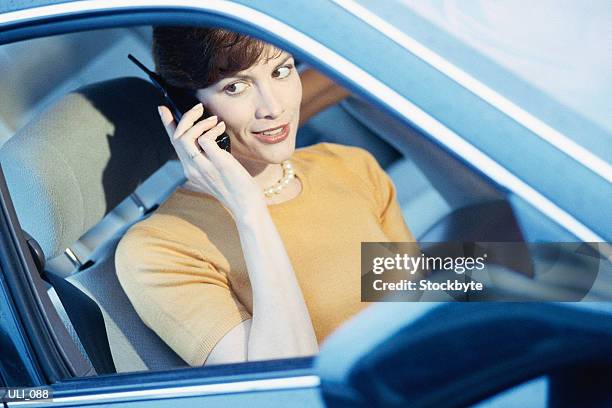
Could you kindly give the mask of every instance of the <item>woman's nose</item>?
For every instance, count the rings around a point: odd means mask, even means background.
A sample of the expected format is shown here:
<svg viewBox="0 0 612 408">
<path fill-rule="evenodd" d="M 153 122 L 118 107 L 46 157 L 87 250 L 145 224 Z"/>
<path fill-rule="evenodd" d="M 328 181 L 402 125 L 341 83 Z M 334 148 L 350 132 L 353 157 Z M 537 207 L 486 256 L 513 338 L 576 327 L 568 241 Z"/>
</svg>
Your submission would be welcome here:
<svg viewBox="0 0 612 408">
<path fill-rule="evenodd" d="M 281 116 L 284 111 L 284 107 L 277 95 L 275 95 L 274 91 L 271 87 L 268 87 L 260 89 L 260 99 L 256 111 L 256 115 L 257 119 L 275 119 Z"/>
</svg>

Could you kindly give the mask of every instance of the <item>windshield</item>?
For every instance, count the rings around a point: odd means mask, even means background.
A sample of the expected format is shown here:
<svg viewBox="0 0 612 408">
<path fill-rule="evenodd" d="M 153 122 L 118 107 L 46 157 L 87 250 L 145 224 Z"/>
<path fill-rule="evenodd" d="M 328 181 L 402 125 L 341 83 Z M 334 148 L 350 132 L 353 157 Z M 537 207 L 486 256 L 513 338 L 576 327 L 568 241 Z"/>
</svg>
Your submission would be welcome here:
<svg viewBox="0 0 612 408">
<path fill-rule="evenodd" d="M 612 160 L 612 78 L 612 54 L 609 49 L 612 42 L 612 1 L 575 2 L 546 0 L 541 2 L 434 0 L 426 2 L 414 0 L 400 0 L 381 2 L 358 0 L 359 3 L 407 36 L 423 45 L 468 75 L 527 111 L 608 162 Z"/>
</svg>

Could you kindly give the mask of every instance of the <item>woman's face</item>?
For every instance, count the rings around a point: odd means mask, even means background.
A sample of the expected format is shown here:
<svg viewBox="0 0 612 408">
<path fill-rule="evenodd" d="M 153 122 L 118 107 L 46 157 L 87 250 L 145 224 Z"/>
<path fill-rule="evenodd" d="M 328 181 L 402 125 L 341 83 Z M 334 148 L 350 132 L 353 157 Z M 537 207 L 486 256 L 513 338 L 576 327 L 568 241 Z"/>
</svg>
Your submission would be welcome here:
<svg viewBox="0 0 612 408">
<path fill-rule="evenodd" d="M 263 51 L 262 56 L 276 56 L 271 59 L 263 58 L 255 65 L 230 77 L 225 78 L 205 88 L 198 90 L 196 94 L 206 109 L 208 113 L 215 115 L 226 123 L 226 133 L 230 136 L 232 154 L 237 157 L 268 164 L 277 164 L 289 158 L 294 152 L 302 92 L 301 82 L 292 56 L 284 51 L 277 57 L 277 50 L 269 46 Z"/>
</svg>

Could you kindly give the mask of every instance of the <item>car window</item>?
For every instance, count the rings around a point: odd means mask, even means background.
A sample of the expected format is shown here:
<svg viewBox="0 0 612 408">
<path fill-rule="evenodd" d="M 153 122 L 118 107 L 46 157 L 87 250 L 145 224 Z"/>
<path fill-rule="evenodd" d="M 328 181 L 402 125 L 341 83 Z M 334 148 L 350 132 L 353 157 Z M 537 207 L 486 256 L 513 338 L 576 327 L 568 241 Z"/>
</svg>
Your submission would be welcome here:
<svg viewBox="0 0 612 408">
<path fill-rule="evenodd" d="M 65 248 L 54 248 L 46 245 L 57 237 L 38 238 L 51 231 L 70 233 L 72 217 L 48 220 L 49 225 L 32 225 L 31 221 L 40 215 L 25 209 L 28 200 L 22 187 L 9 183 L 18 214 L 25 229 L 37 238 L 47 251 L 46 269 L 63 277 L 96 301 L 106 322 L 106 330 L 115 367 L 120 372 L 183 367 L 185 363 L 169 346 L 147 328 L 116 280 L 99 280 L 103 274 L 114 276 L 113 250 L 127 229 L 154 213 L 184 180 L 181 167 L 176 160 L 172 160 L 145 180 L 139 180 L 136 191 L 109 208 L 100 207 L 100 201 L 109 201 L 110 197 L 99 195 L 103 183 L 121 184 L 125 181 L 109 164 L 104 173 L 117 175 L 99 185 L 84 186 L 86 206 L 90 205 L 100 217 L 99 221 L 84 220 L 91 223 L 85 233 Z M 5 56 L 2 68 L 7 74 L 0 85 L 19 103 L 1 109 L 5 148 L 24 156 L 35 153 L 11 139 L 14 134 L 34 132 L 40 119 L 72 90 L 104 81 L 121 81 L 126 77 L 147 77 L 126 58 L 131 53 L 149 67 L 154 67 L 150 53 L 151 41 L 151 27 L 139 27 L 83 32 L 26 41 L 1 48 Z M 358 154 L 355 162 L 347 161 L 348 167 L 359 166 L 360 160 L 375 161 L 393 182 L 398 209 L 415 239 L 427 236 L 428 231 L 459 207 L 502 197 L 497 188 L 475 173 L 464 169 L 460 178 L 449 180 L 444 186 L 433 184 L 419 164 L 400 146 L 394 144 L 394 138 L 400 138 L 398 131 L 403 131 L 417 139 L 422 137 L 415 131 L 400 124 L 400 129 L 386 129 L 382 124 L 390 122 L 380 108 L 356 95 L 351 95 L 342 102 L 329 106 L 306 122 L 298 131 L 297 147 L 348 145 L 362 150 L 346 150 L 347 154 Z M 44 148 L 55 149 L 48 157 L 50 168 L 54 169 L 48 176 L 53 188 L 63 188 L 58 181 L 65 178 L 63 160 L 70 160 L 70 156 L 56 155 L 56 150 L 71 149 L 70 145 L 55 144 Z M 106 117 L 104 121 L 116 120 L 114 112 L 105 105 L 113 104 L 111 94 L 123 99 L 122 86 L 119 82 L 99 99 L 91 98 L 70 103 L 90 103 Z M 62 304 L 56 290 L 49 285 L 48 293 L 82 353 L 87 354 L 88 345 L 71 326 L 68 311 Z M 112 140 L 120 137 L 111 126 L 101 124 L 102 137 L 109 140 L 99 148 L 115 150 Z M 444 187 L 468 181 L 473 187 L 470 193 L 448 194 Z M 30 66 L 33 60 L 47 68 L 43 71 L 27 71 L 19 67 Z M 9 182 L 15 175 L 15 167 L 3 163 Z M 73 214 L 75 224 L 83 223 L 80 213 Z M 52 136 L 63 140 L 69 136 L 56 133 Z M 87 116 L 93 124 L 101 118 Z M 146 336 L 151 343 L 142 343 L 142 336 Z M 87 48 L 87 54 L 78 53 L 81 48 Z M 358 188 L 369 189 L 367 182 Z M 91 152 L 93 162 L 99 159 Z M 150 301 L 161 302 L 153 296 Z M 80 194 L 76 190 L 66 194 Z"/>
</svg>

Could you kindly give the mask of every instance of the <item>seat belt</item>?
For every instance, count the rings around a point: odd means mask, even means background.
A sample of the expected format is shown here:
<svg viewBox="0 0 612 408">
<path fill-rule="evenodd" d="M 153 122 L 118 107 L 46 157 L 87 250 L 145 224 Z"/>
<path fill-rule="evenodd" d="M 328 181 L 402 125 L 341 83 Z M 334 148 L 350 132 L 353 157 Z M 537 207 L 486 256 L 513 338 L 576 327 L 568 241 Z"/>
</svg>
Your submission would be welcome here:
<svg viewBox="0 0 612 408">
<path fill-rule="evenodd" d="M 105 325 L 102 313 L 96 302 L 74 285 L 63 277 L 45 269 L 45 259 L 41 246 L 27 232 L 23 231 L 27 243 L 41 277 L 53 287 L 65 310 L 97 374 L 110 374 L 117 373 L 112 357 Z"/>
</svg>

